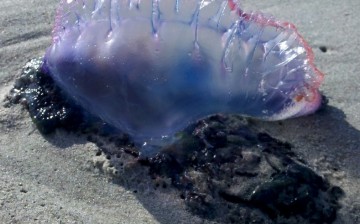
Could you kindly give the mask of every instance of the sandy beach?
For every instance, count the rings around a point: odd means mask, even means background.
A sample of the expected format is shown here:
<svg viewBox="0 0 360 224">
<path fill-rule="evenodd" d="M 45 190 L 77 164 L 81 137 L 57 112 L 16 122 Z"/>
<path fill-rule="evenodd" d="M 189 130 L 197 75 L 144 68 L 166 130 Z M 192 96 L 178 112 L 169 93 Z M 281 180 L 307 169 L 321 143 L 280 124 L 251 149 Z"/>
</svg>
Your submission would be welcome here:
<svg viewBox="0 0 360 224">
<path fill-rule="evenodd" d="M 1 0 L 0 5 L 0 178 L 0 223 L 215 223 L 189 212 L 179 196 L 179 192 L 171 187 L 159 190 L 148 185 L 150 178 L 146 174 L 146 169 L 136 164 L 131 168 L 131 174 L 117 183 L 111 180 L 112 167 L 105 156 L 98 156 L 99 149 L 97 145 L 88 140 L 87 136 L 59 130 L 49 135 L 41 135 L 33 123 L 27 111 L 20 105 L 5 107 L 5 99 L 26 62 L 33 58 L 41 57 L 51 42 L 51 32 L 58 0 Z M 325 80 L 320 89 L 329 101 L 326 108 L 313 115 L 277 122 L 254 122 L 258 128 L 267 132 L 273 137 L 290 143 L 295 153 L 302 157 L 312 169 L 325 178 L 332 184 L 342 188 L 346 196 L 340 199 L 341 208 L 334 223 L 360 223 L 360 92 L 360 63 L 358 53 L 360 49 L 360 20 L 358 16 L 360 0 L 321 0 L 315 1 L 245 0 L 242 4 L 246 10 L 260 11 L 274 15 L 278 19 L 294 23 L 303 37 L 308 41 L 314 52 L 316 65 L 325 75 Z"/>
</svg>

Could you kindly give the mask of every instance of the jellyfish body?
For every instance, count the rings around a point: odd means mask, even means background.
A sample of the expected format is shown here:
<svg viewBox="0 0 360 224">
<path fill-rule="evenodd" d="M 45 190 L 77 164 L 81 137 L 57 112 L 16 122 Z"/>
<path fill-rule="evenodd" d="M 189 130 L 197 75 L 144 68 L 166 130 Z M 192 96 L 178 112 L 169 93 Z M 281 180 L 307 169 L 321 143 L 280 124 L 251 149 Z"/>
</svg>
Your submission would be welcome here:
<svg viewBox="0 0 360 224">
<path fill-rule="evenodd" d="M 276 120 L 305 115 L 313 112 L 320 106 L 321 98 L 318 89 L 323 77 L 313 64 L 313 55 L 311 50 L 292 24 L 277 21 L 273 18 L 259 13 L 244 13 L 239 7 L 237 1 L 213 0 L 95 0 L 62 0 L 57 14 L 52 43 L 45 55 L 43 68 L 50 74 L 61 88 L 87 110 L 121 130 L 130 134 L 136 141 L 141 142 L 147 139 L 172 135 L 196 120 L 214 113 L 235 113 L 267 120 Z"/>
</svg>

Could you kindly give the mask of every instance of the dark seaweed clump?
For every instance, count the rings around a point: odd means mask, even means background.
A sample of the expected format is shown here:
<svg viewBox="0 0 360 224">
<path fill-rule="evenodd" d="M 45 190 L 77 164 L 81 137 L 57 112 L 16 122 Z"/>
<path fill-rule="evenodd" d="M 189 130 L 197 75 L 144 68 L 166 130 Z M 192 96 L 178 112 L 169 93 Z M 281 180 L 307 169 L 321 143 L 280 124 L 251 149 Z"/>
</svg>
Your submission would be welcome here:
<svg viewBox="0 0 360 224">
<path fill-rule="evenodd" d="M 339 207 L 338 199 L 344 194 L 339 187 L 331 186 L 327 180 L 317 174 L 307 166 L 305 162 L 294 154 L 289 143 L 279 141 L 254 127 L 250 120 L 239 116 L 228 116 L 216 115 L 201 121 L 185 130 L 180 141 L 169 147 L 157 156 L 146 161 L 150 167 L 151 175 L 158 176 L 171 177 L 173 185 L 181 191 L 181 196 L 192 212 L 207 218 L 211 218 L 220 222 L 231 223 L 331 223 L 336 219 L 336 212 Z"/>
<path fill-rule="evenodd" d="M 57 128 L 63 128 L 67 130 L 72 130 L 80 125 L 83 121 L 83 115 L 81 109 L 64 95 L 60 89 L 55 85 L 51 77 L 45 74 L 41 70 L 42 61 L 40 57 L 39 59 L 34 59 L 28 62 L 24 67 L 20 76 L 16 81 L 13 89 L 12 89 L 8 98 L 10 103 L 23 103 L 28 110 L 33 121 L 41 133 L 46 134 L 53 132 Z"/>
<path fill-rule="evenodd" d="M 69 99 L 47 74 L 41 70 L 42 59 L 34 59 L 27 63 L 9 95 L 7 105 L 22 103 L 28 110 L 32 119 L 41 133 L 48 134 L 59 128 L 88 134 L 93 132 L 93 136 L 108 137 L 109 141 L 114 142 L 116 147 L 110 148 L 103 147 L 104 143 L 99 142 L 96 137 L 89 137 L 88 140 L 97 142 L 100 148 L 107 158 L 126 158 L 130 164 L 135 162 L 149 169 L 149 173 L 153 180 L 170 179 L 172 186 L 179 190 L 179 195 L 191 212 L 204 218 L 223 223 L 332 223 L 336 218 L 336 213 L 340 206 L 338 201 L 344 192 L 338 187 L 334 186 L 307 166 L 306 162 L 293 153 L 291 144 L 275 139 L 255 126 L 250 119 L 239 116 L 231 116 L 213 115 L 190 126 L 180 133 L 178 141 L 166 147 L 153 158 L 140 158 L 137 149 L 133 147 L 128 136 L 121 134 L 109 125 L 85 112 L 76 103 Z M 118 164 L 112 164 L 113 168 L 124 167 L 125 160 Z M 131 170 L 122 174 L 124 176 L 131 176 Z"/>
<path fill-rule="evenodd" d="M 49 134 L 60 128 L 70 131 L 94 132 L 113 133 L 118 133 L 115 129 L 98 118 L 86 112 L 62 91 L 54 82 L 51 76 L 47 74 L 42 68 L 43 61 L 42 58 L 37 58 L 29 61 L 23 68 L 20 77 L 16 79 L 14 86 L 7 98 L 8 101 L 7 105 L 22 103 L 28 111 L 35 125 L 42 134 Z"/>
</svg>

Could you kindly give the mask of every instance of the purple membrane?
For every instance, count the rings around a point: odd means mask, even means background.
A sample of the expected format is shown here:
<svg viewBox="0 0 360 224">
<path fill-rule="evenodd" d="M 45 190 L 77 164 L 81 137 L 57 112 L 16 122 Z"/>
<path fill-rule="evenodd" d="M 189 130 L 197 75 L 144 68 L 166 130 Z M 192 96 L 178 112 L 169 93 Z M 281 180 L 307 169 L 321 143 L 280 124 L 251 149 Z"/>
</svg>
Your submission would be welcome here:
<svg viewBox="0 0 360 224">
<path fill-rule="evenodd" d="M 165 136 L 172 136 L 196 120 L 215 113 L 238 114 L 268 120 L 276 120 L 305 115 L 314 112 L 322 102 L 318 89 L 324 75 L 314 66 L 313 52 L 291 23 L 277 21 L 272 17 L 257 13 L 247 13 L 242 11 L 237 1 L 211 0 L 62 0 L 56 17 L 52 44 L 48 49 L 44 58 L 43 68 L 65 92 L 84 108 L 119 129 L 130 134 L 136 143 L 142 144 L 154 139 L 160 139 Z"/>
</svg>

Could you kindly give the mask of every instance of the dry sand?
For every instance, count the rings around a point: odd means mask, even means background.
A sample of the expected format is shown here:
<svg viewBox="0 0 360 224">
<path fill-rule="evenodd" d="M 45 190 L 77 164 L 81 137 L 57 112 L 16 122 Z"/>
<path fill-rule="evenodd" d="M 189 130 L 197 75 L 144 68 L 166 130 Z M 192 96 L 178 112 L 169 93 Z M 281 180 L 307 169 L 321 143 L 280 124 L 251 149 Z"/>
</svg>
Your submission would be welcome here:
<svg viewBox="0 0 360 224">
<path fill-rule="evenodd" d="M 191 223 L 202 223 L 207 222 L 187 212 L 175 192 L 170 189 L 166 194 L 149 189 L 135 194 L 131 188 L 109 182 L 108 177 L 94 168 L 93 160 L 98 147 L 92 143 L 87 142 L 85 138 L 61 131 L 49 136 L 42 136 L 36 129 L 26 111 L 19 105 L 8 108 L 0 106 L 0 223 Z M 332 184 L 340 186 L 345 192 L 345 197 L 341 200 L 342 206 L 336 223 L 360 223 L 360 152 L 360 92 L 360 63 L 358 53 L 360 49 L 360 20 L 358 16 L 360 0 L 322 0 L 314 1 L 246 0 L 243 5 L 248 9 L 259 10 L 276 15 L 277 18 L 293 22 L 314 49 L 317 65 L 326 75 L 322 90 L 329 99 L 329 106 L 325 111 L 307 117 L 274 123 L 257 123 L 275 137 L 293 143 L 295 152 L 304 157 L 315 170 L 329 179 Z M 46 48 L 50 43 L 51 31 L 57 0 L 0 0 L 0 100 L 2 101 L 11 88 L 22 67 L 29 59 L 43 55 Z M 326 52 L 321 51 L 319 47 L 326 48 Z"/>
</svg>

